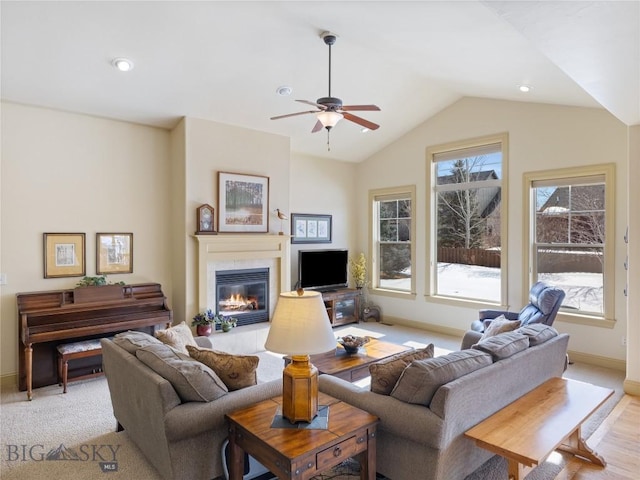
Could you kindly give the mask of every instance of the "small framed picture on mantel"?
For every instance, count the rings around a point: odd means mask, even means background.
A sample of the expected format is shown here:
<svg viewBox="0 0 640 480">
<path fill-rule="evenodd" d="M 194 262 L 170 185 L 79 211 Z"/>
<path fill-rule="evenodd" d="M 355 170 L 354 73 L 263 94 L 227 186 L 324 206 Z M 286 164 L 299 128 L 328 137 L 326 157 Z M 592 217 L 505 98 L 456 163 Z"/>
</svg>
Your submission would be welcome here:
<svg viewBox="0 0 640 480">
<path fill-rule="evenodd" d="M 197 208 L 197 228 L 196 235 L 208 235 L 217 234 L 214 227 L 214 208 L 207 204 L 204 204 Z"/>
</svg>

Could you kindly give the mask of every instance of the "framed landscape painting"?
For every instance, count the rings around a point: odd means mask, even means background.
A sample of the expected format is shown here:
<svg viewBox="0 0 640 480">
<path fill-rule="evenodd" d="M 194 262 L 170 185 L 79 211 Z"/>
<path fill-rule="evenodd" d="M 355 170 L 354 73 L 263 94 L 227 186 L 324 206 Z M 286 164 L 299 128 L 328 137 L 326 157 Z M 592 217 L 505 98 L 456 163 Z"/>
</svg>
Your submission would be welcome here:
<svg viewBox="0 0 640 480">
<path fill-rule="evenodd" d="M 44 278 L 70 277 L 77 276 L 84 276 L 86 272 L 85 261 L 85 233 L 43 233 L 43 239 L 44 261 Z"/>
<path fill-rule="evenodd" d="M 219 172 L 218 177 L 218 192 L 219 196 L 218 213 L 218 232 L 243 232 L 264 233 L 268 232 L 269 217 L 268 212 L 269 186 L 269 177 Z"/>
<path fill-rule="evenodd" d="M 292 243 L 331 243 L 332 239 L 332 215 L 298 214 L 291 214 L 291 221 Z"/>
</svg>

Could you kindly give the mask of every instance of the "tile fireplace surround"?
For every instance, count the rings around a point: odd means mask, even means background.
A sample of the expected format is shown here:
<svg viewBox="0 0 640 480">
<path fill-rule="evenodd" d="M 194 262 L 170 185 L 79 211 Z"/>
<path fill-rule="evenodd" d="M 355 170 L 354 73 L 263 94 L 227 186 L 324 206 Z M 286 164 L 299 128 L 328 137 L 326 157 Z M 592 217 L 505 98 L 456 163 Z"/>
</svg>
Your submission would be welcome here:
<svg viewBox="0 0 640 480">
<path fill-rule="evenodd" d="M 201 312 L 215 305 L 215 271 L 220 270 L 246 269 L 269 267 L 269 305 L 271 317 L 280 292 L 291 290 L 290 271 L 290 237 L 283 235 L 261 234 L 220 234 L 216 235 L 195 235 L 198 245 L 198 305 Z M 232 353 L 250 353 L 264 349 L 264 344 L 268 330 L 269 323 L 259 323 L 236 328 L 228 333 L 213 333 L 212 338 L 215 348 Z"/>
</svg>

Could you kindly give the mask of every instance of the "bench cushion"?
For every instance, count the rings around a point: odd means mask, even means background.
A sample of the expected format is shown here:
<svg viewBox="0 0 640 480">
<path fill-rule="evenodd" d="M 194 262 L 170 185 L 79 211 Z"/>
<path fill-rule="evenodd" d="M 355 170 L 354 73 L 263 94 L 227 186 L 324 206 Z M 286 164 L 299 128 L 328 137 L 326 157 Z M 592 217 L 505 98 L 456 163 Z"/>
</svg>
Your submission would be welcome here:
<svg viewBox="0 0 640 480">
<path fill-rule="evenodd" d="M 58 352 L 63 355 L 68 355 L 76 353 L 92 351 L 100 351 L 101 349 L 100 339 L 92 339 L 94 340 L 89 340 L 65 344 L 59 345 L 57 347 Z"/>
</svg>

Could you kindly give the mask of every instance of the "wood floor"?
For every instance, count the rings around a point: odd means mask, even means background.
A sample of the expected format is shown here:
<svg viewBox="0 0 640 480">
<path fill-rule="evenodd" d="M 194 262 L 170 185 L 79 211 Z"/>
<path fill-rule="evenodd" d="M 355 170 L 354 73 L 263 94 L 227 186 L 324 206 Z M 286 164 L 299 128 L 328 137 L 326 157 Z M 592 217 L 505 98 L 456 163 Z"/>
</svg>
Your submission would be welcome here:
<svg viewBox="0 0 640 480">
<path fill-rule="evenodd" d="M 568 461 L 564 469 L 556 476 L 555 480 L 631 480 L 640 478 L 640 397 L 636 396 L 625 395 L 609 415 L 587 441 L 588 445 L 605 459 L 608 465 L 604 468 L 574 458 Z"/>
</svg>

